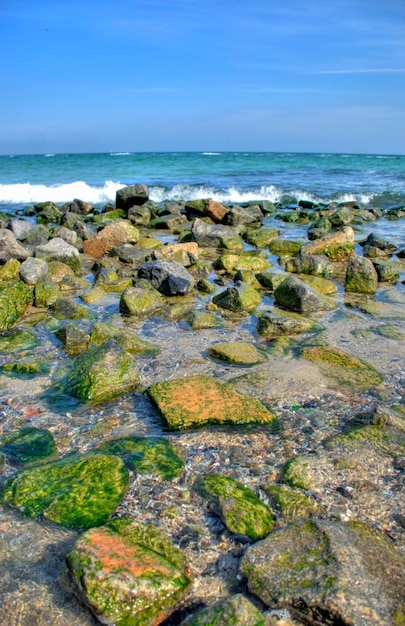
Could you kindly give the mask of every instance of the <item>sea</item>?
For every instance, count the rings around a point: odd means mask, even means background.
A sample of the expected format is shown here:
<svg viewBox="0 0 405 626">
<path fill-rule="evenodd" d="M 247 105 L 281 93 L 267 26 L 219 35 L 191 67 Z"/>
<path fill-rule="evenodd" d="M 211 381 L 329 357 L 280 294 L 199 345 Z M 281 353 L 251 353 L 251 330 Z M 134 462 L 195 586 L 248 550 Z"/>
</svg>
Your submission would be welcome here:
<svg viewBox="0 0 405 626">
<path fill-rule="evenodd" d="M 43 201 L 62 203 L 77 198 L 98 205 L 114 202 L 117 189 L 130 184 L 141 183 L 148 185 L 151 199 L 157 202 L 168 200 L 190 200 L 209 197 L 225 203 L 236 203 L 262 199 L 285 203 L 303 199 L 321 202 L 357 200 L 367 205 L 384 209 L 405 204 L 405 155 L 349 154 L 319 153 L 227 152 L 112 152 L 104 153 L 13 155 L 0 155 L 0 210 L 5 211 Z"/>
</svg>

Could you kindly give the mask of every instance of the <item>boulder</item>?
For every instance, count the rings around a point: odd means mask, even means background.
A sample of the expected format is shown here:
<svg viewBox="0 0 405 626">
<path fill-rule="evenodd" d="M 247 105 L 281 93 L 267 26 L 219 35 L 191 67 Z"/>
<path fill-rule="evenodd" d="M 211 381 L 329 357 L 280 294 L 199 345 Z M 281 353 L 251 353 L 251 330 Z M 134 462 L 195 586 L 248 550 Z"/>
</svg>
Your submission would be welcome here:
<svg viewBox="0 0 405 626">
<path fill-rule="evenodd" d="M 35 467 L 23 470 L 7 479 L 0 488 L 0 501 L 19 508 L 26 515 L 33 517 L 42 516 L 46 519 L 70 528 L 88 528 L 105 523 L 117 507 L 127 489 L 129 482 L 129 473 L 120 457 L 98 453 L 88 453 L 83 455 L 71 454 L 62 459 L 45 463 Z"/>
<path fill-rule="evenodd" d="M 99 347 L 92 347 L 86 352 L 75 357 L 71 371 L 65 378 L 60 385 L 65 392 L 84 401 L 100 402 L 111 399 L 136 388 L 139 384 L 139 370 L 137 361 L 132 355 L 121 348 L 115 339 L 111 339 Z"/>
<path fill-rule="evenodd" d="M 117 221 L 113 221 L 102 229 L 94 238 L 83 242 L 83 252 L 95 258 L 99 258 L 107 254 L 116 247 L 128 243 L 136 243 L 139 238 L 139 230 L 128 220 L 119 220 Z"/>
<path fill-rule="evenodd" d="M 314 520 L 298 523 L 292 523 L 271 533 L 267 538 L 249 547 L 240 564 L 240 571 L 248 580 L 248 588 L 269 607 L 285 607 L 292 610 L 298 609 L 307 624 L 319 623 L 320 615 L 322 623 L 347 624 L 357 626 L 401 624 L 405 613 L 405 586 L 403 574 L 405 560 L 386 535 L 361 522 L 353 521 L 346 523 L 336 521 Z"/>
<path fill-rule="evenodd" d="M 22 281 L 18 281 L 9 284 L 2 289 L 0 289 L 0 332 L 9 329 L 22 316 L 29 304 L 33 303 L 33 287 Z"/>
<path fill-rule="evenodd" d="M 47 242 L 46 244 L 39 246 L 35 249 L 35 257 L 47 262 L 54 261 L 58 261 L 64 263 L 76 271 L 80 269 L 80 257 L 79 252 L 76 247 L 68 243 L 59 237 L 55 237 Z"/>
<path fill-rule="evenodd" d="M 224 224 L 233 226 L 241 224 L 248 224 L 261 223 L 264 217 L 262 212 L 259 207 L 254 205 L 250 205 L 246 207 L 236 205 L 231 207 L 226 215 L 223 220 Z"/>
<path fill-rule="evenodd" d="M 124 315 L 141 316 L 149 315 L 161 309 L 165 306 L 165 302 L 159 292 L 155 289 L 136 287 L 130 287 L 125 289 L 120 298 L 120 310 Z"/>
<path fill-rule="evenodd" d="M 243 241 L 237 232 L 233 227 L 220 224 L 209 224 L 198 218 L 193 221 L 191 232 L 193 240 L 197 242 L 202 247 L 211 247 L 224 248 L 230 250 L 243 250 Z"/>
<path fill-rule="evenodd" d="M 373 264 L 369 259 L 355 255 L 350 258 L 347 268 L 344 288 L 346 292 L 350 292 L 372 294 L 376 292 L 378 285 L 378 276 L 375 268 Z"/>
<path fill-rule="evenodd" d="M 87 215 L 93 211 L 94 207 L 89 203 L 79 199 L 74 199 L 73 201 L 62 204 L 61 210 L 65 213 L 69 212 L 81 215 Z"/>
<path fill-rule="evenodd" d="M 0 263 L 2 264 L 6 262 L 11 259 L 16 259 L 20 261 L 23 261 L 32 255 L 32 253 L 21 245 L 17 240 L 16 237 L 12 231 L 5 228 L 0 228 Z"/>
<path fill-rule="evenodd" d="M 191 292 L 195 285 L 195 281 L 192 275 L 179 263 L 175 261 L 166 261 L 153 261 L 147 262 L 141 265 L 138 270 L 138 277 L 146 280 L 161 293 L 168 296 L 179 296 L 187 294 Z"/>
<path fill-rule="evenodd" d="M 170 430 L 179 430 L 211 424 L 236 424 L 257 423 L 270 424 L 275 423 L 276 418 L 273 412 L 257 399 L 239 394 L 231 386 L 204 375 L 198 375 L 160 382 L 150 386 L 147 391 L 149 398 L 155 406 Z"/>
<path fill-rule="evenodd" d="M 327 276 L 333 273 L 333 266 L 326 255 L 304 254 L 301 251 L 298 255 L 287 261 L 285 265 L 285 269 L 287 272 L 320 276 Z"/>
<path fill-rule="evenodd" d="M 29 285 L 35 285 L 47 278 L 49 273 L 48 264 L 44 261 L 38 258 L 31 257 L 23 261 L 19 269 L 19 273 L 21 280 L 22 280 Z"/>
<path fill-rule="evenodd" d="M 305 244 L 302 248 L 302 254 L 322 254 L 327 256 L 331 260 L 339 260 L 344 259 L 352 255 L 354 251 L 354 230 L 349 226 L 345 226 L 342 230 L 328 234 Z"/>
<path fill-rule="evenodd" d="M 261 302 L 261 295 L 252 287 L 249 284 L 239 281 L 235 285 L 230 287 L 213 297 L 212 302 L 219 307 L 237 313 L 254 311 Z"/>
<path fill-rule="evenodd" d="M 192 582 L 186 560 L 181 551 L 173 546 L 170 539 L 151 524 L 137 524 L 128 517 L 121 517 L 113 520 L 104 526 L 90 529 L 78 538 L 66 558 L 68 569 L 77 590 L 84 600 L 101 623 L 119 626 L 150 626 L 160 624 L 177 606 L 185 596 Z"/>
<path fill-rule="evenodd" d="M 295 276 L 285 278 L 274 290 L 274 295 L 276 303 L 285 308 L 299 313 L 306 314 L 331 310 L 336 307 L 336 303 L 328 297 L 324 296 Z"/>
<path fill-rule="evenodd" d="M 122 188 L 116 192 L 116 205 L 117 209 L 122 209 L 127 212 L 132 206 L 137 205 L 143 205 L 148 201 L 149 197 L 149 191 L 147 186 L 143 184 L 137 184 Z"/>
<path fill-rule="evenodd" d="M 188 219 L 192 219 L 196 217 L 208 217 L 215 223 L 222 223 L 228 212 L 230 210 L 219 202 L 212 199 L 204 199 L 200 200 L 196 200 L 186 203 L 185 210 Z"/>
<path fill-rule="evenodd" d="M 198 491 L 208 502 L 211 510 L 220 517 L 227 528 L 233 534 L 243 536 L 253 540 L 262 539 L 273 530 L 273 516 L 266 504 L 256 497 L 252 491 L 239 482 L 225 475 L 213 474 L 207 474 L 198 481 Z"/>
</svg>

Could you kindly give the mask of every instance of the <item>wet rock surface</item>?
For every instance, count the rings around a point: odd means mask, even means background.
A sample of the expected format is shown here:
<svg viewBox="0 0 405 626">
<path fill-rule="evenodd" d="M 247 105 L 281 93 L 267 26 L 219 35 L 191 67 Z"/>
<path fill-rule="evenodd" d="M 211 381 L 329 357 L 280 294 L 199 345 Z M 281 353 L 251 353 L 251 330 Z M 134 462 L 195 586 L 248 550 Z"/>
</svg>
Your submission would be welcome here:
<svg viewBox="0 0 405 626">
<path fill-rule="evenodd" d="M 182 623 L 301 624 L 402 624 L 404 616 L 402 579 L 405 550 L 404 494 L 405 396 L 403 342 L 405 337 L 403 240 L 399 228 L 389 230 L 381 212 L 350 206 L 324 208 L 315 205 L 227 207 L 210 201 L 154 204 L 145 187 L 125 191 L 121 206 L 99 209 L 76 200 L 61 208 L 49 202 L 33 208 L 36 224 L 9 223 L 1 239 L 0 294 L 0 347 L 1 505 L 0 618 L 5 623 L 61 626 L 94 623 L 96 619 L 118 623 L 127 602 L 119 599 L 110 618 L 104 608 L 119 596 L 103 586 L 104 607 L 88 597 L 78 578 L 69 576 L 65 558 L 87 533 L 114 534 L 114 550 L 96 541 L 108 566 L 117 548 L 117 587 L 121 588 L 121 558 L 128 556 L 129 527 L 147 525 L 150 539 L 163 532 L 183 564 L 177 573 L 166 563 L 169 587 L 180 578 L 186 584 L 161 611 L 157 594 L 145 622 L 177 626 Z M 348 272 L 359 282 L 365 268 L 372 274 L 373 288 L 366 293 L 347 287 Z M 152 274 L 139 275 L 141 266 L 158 267 L 171 268 L 155 285 Z M 222 487 L 209 495 L 196 487 L 212 475 Z M 135 290 L 138 310 L 123 304 L 123 294 Z M 299 285 L 294 297 L 281 295 L 287 280 Z M 150 293 L 158 296 L 159 307 L 141 308 Z M 45 273 L 30 287 L 31 266 Z M 123 523 L 123 539 L 111 525 Z M 253 569 L 262 558 L 270 569 Z"/>
</svg>

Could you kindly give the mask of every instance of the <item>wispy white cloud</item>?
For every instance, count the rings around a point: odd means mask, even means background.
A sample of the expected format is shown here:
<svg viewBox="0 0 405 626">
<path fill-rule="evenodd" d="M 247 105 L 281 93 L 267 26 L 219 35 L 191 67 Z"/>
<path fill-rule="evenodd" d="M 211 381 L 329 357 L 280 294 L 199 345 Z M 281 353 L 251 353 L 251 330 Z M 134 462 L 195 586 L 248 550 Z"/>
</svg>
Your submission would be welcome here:
<svg viewBox="0 0 405 626">
<path fill-rule="evenodd" d="M 318 70 L 310 72 L 312 74 L 320 75 L 335 74 L 374 74 L 401 73 L 405 73 L 405 68 L 343 68 L 341 69 L 336 69 Z"/>
</svg>

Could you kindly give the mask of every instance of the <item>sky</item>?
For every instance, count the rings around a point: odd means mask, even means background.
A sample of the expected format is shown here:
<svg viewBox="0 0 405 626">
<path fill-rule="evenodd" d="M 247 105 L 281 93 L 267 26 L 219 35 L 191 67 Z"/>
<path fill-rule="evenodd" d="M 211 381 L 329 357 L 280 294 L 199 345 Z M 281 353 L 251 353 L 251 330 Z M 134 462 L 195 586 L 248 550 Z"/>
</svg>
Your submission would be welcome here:
<svg viewBox="0 0 405 626">
<path fill-rule="evenodd" d="M 392 154 L 405 154 L 405 0 L 70 0 L 64 3 L 53 0 L 0 0 L 0 154 L 29 154 L 55 152 L 162 151 L 255 151 L 340 152 Z"/>
</svg>

